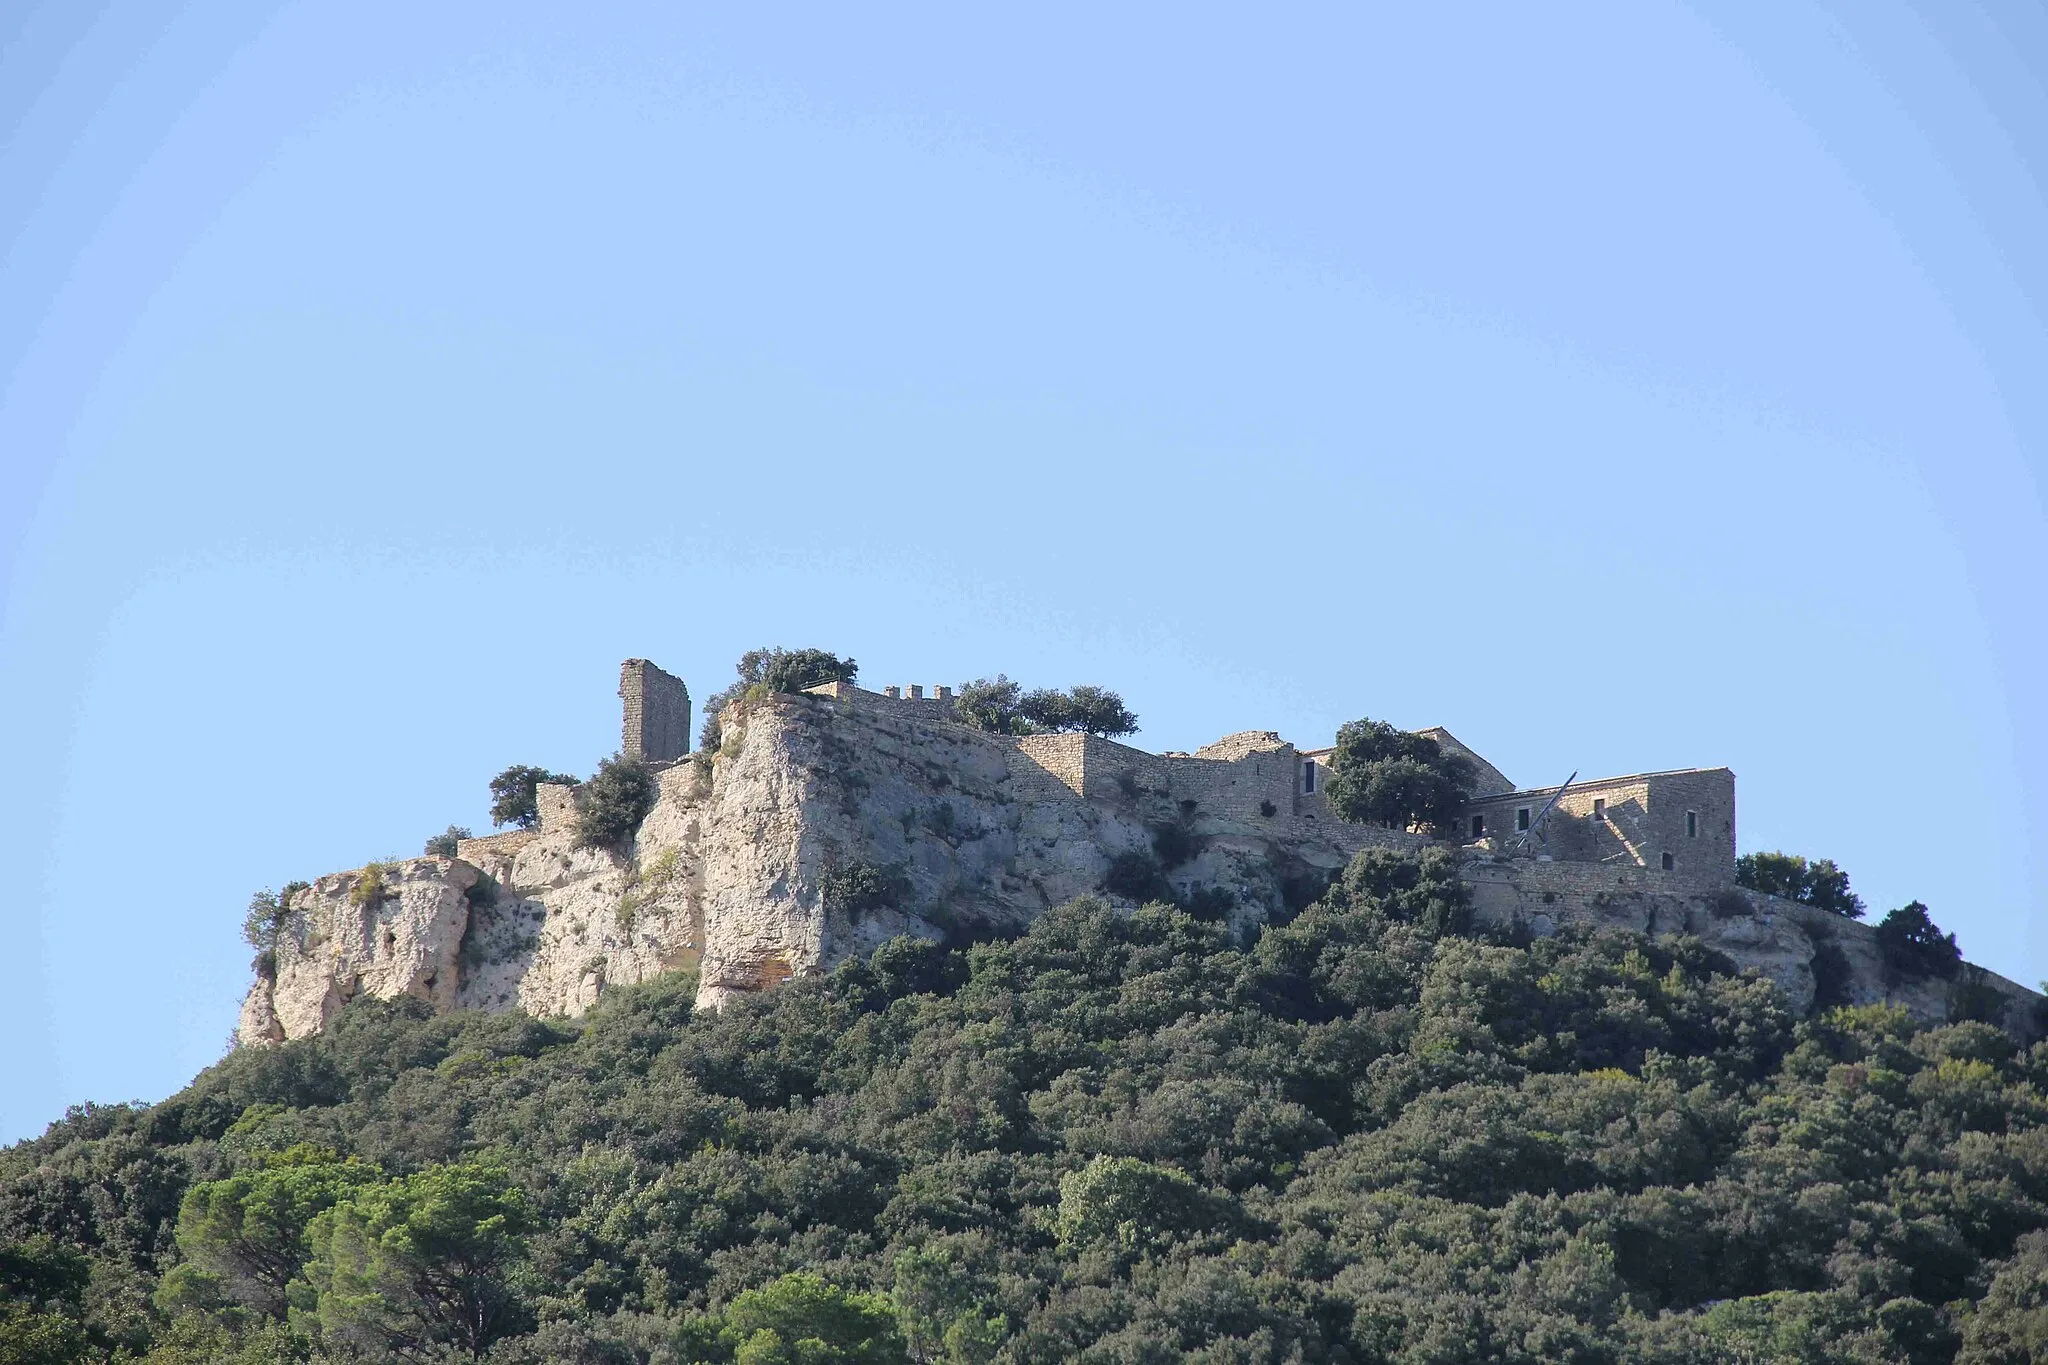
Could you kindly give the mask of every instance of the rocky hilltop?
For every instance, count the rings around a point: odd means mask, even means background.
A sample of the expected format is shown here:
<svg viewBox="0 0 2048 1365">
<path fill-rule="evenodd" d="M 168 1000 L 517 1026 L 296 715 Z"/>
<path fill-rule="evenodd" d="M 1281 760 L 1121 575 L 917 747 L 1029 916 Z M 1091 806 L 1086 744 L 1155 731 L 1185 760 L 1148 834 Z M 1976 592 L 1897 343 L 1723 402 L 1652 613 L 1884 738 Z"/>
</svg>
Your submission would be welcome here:
<svg viewBox="0 0 2048 1365">
<path fill-rule="evenodd" d="M 239 1038 L 250 1045 L 315 1034 L 353 997 L 414 995 L 439 1007 L 579 1016 L 607 988 L 694 966 L 700 1006 L 717 1007 L 907 934 L 929 939 L 1018 931 L 1051 907 L 1089 893 L 1120 903 L 1167 896 L 1243 927 L 1298 912 L 1362 849 L 1423 852 L 1432 842 L 1416 834 L 1341 822 L 1300 781 L 1304 756 L 1269 732 L 1241 732 L 1193 754 L 1152 755 L 1085 734 L 1001 736 L 953 722 L 944 706 L 832 684 L 803 693 L 760 696 L 726 709 L 718 751 L 651 762 L 657 795 L 635 834 L 615 848 L 578 847 L 574 829 L 583 787 L 540 786 L 538 827 L 460 842 L 453 857 L 424 857 L 325 876 L 292 894 L 241 1014 Z M 1888 973 L 1870 927 L 1810 907 L 1735 887 L 1726 876 L 1665 870 L 1626 859 L 1560 861 L 1484 836 L 1439 847 L 1456 859 L 1479 920 L 1543 936 L 1570 922 L 1695 935 L 1736 964 L 1775 980 L 1799 1011 L 1815 1003 L 1893 1000 L 1932 1021 L 1966 1010 L 2030 1035 L 2037 996 L 2000 976 L 1969 967 L 1960 980 L 1901 980 Z M 1593 804 L 1597 817 L 1626 837 L 1623 818 Z"/>
</svg>

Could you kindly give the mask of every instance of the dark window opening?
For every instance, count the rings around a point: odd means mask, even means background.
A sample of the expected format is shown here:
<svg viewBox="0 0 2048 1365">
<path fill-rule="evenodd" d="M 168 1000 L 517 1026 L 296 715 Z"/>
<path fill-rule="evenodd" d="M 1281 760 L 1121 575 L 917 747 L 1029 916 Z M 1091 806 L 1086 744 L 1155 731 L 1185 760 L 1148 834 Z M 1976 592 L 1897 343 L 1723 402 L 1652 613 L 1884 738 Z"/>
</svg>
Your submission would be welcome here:
<svg viewBox="0 0 2048 1365">
<path fill-rule="evenodd" d="M 1593 803 L 1593 820 L 1605 822 L 1606 816 L 1606 803 L 1604 798 L 1596 798 Z"/>
<path fill-rule="evenodd" d="M 1485 820 L 1483 815 L 1472 815 L 1471 820 L 1471 835 L 1474 839 L 1483 837 L 1485 831 Z"/>
<path fill-rule="evenodd" d="M 1306 760 L 1303 764 L 1303 794 L 1315 794 L 1317 777 L 1316 771 L 1317 765 L 1314 760 Z"/>
<path fill-rule="evenodd" d="M 1530 827 L 1530 808 L 1516 808 L 1516 827 L 1518 831 L 1527 831 Z"/>
<path fill-rule="evenodd" d="M 1689 811 L 1686 814 L 1686 830 L 1688 838 L 1698 838 L 1698 819 L 1697 812 Z"/>
<path fill-rule="evenodd" d="M 1661 854 L 1661 866 L 1663 870 L 1673 870 L 1675 863 L 1674 855 L 1668 852 Z"/>
</svg>

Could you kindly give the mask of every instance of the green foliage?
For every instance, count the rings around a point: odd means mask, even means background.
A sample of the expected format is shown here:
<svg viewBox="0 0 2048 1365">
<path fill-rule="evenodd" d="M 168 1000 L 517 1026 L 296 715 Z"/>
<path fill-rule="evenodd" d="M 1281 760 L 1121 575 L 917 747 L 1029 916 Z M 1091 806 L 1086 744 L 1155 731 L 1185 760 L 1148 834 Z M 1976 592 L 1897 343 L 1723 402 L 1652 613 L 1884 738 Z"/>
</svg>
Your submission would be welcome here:
<svg viewBox="0 0 2048 1365">
<path fill-rule="evenodd" d="M 1016 714 L 1034 729 L 1058 732 L 1083 732 L 1109 737 L 1129 735 L 1138 731 L 1138 718 L 1125 705 L 1118 693 L 1097 686 L 1082 684 L 1064 692 L 1057 689 L 1036 689 L 1023 695 L 1017 702 Z"/>
<path fill-rule="evenodd" d="M 900 907 L 909 894 L 909 884 L 902 867 L 894 864 L 883 866 L 859 860 L 853 860 L 830 868 L 821 876 L 820 889 L 826 909 L 856 919 L 878 910 Z"/>
<path fill-rule="evenodd" d="M 1309 869 L 1275 869 L 1309 901 L 1293 921 L 1245 936 L 1172 907 L 1081 900 L 1051 909 L 1015 939 L 949 946 L 898 938 L 825 974 L 699 1014 L 689 973 L 610 991 L 579 1021 L 433 1011 L 420 1000 L 354 1000 L 320 1036 L 232 1053 L 161 1105 L 84 1106 L 0 1156 L 0 1339 L 19 1359 L 205 1361 L 420 1359 L 481 1349 L 497 1364 L 711 1360 L 1540 1362 L 2037 1360 L 2048 1333 L 2048 1045 L 2024 1046 L 1983 1022 L 1920 1027 L 1896 1006 L 1833 1009 L 1799 1021 L 1770 982 L 1737 973 L 1693 938 L 1570 929 L 1534 941 L 1475 927 L 1451 855 L 1373 852 L 1328 883 Z"/>
<path fill-rule="evenodd" d="M 658 793 L 654 778 L 642 762 L 616 754 L 602 761 L 596 774 L 584 787 L 576 817 L 576 847 L 620 850 L 629 845 L 655 802 Z"/>
<path fill-rule="evenodd" d="M 1862 919 L 1867 911 L 1864 902 L 1851 891 L 1848 874 L 1827 858 L 1810 862 L 1804 857 L 1777 852 L 1745 854 L 1736 861 L 1736 880 L 1739 885 L 1814 907 L 1851 919 Z"/>
<path fill-rule="evenodd" d="M 359 1187 L 312 1220 L 307 1236 L 312 1254 L 305 1266 L 321 1331 L 359 1349 L 419 1354 L 437 1345 L 453 1345 L 475 1356 L 525 1322 L 524 1310 L 507 1278 L 524 1254 L 523 1236 L 532 1225 L 525 1197 L 504 1168 L 484 1161 L 431 1167 L 403 1180 Z"/>
<path fill-rule="evenodd" d="M 513 765 L 491 780 L 489 788 L 492 799 L 490 812 L 494 827 L 502 827 L 509 824 L 521 829 L 535 828 L 539 821 L 536 789 L 539 784 L 575 785 L 579 779 L 569 775 L 554 773 L 540 767 Z"/>
<path fill-rule="evenodd" d="M 389 883 L 389 876 L 396 871 L 395 865 L 387 862 L 374 862 L 365 866 L 356 877 L 350 887 L 349 898 L 352 905 L 358 908 L 374 907 L 394 895 Z"/>
<path fill-rule="evenodd" d="M 1159 858 L 1150 849 L 1130 849 L 1112 856 L 1103 878 L 1102 890 L 1134 902 L 1166 901 L 1171 899 L 1171 886 L 1166 882 Z"/>
<path fill-rule="evenodd" d="M 332 1151 L 301 1144 L 276 1154 L 261 1154 L 249 1168 L 221 1180 L 196 1184 L 185 1194 L 177 1220 L 177 1243 L 186 1263 L 174 1269 L 159 1292 L 159 1302 L 226 1300 L 282 1321 L 286 1313 L 288 1288 L 298 1279 L 310 1253 L 306 1231 L 314 1218 L 354 1190 L 381 1176 L 375 1167 L 354 1159 L 344 1160 Z"/>
<path fill-rule="evenodd" d="M 895 1305 L 884 1295 L 851 1292 L 830 1284 L 811 1272 L 796 1272 L 738 1294 L 723 1312 L 685 1324 L 683 1338 L 699 1346 L 698 1357 L 749 1365 L 903 1365 L 908 1359 L 897 1325 Z"/>
<path fill-rule="evenodd" d="M 1021 686 L 1000 673 L 993 679 L 983 678 L 961 685 L 956 694 L 955 717 L 960 723 L 995 734 L 1009 735 L 1031 733 L 1036 727 L 1022 715 L 1020 708 Z"/>
<path fill-rule="evenodd" d="M 1887 914 L 1876 926 L 1876 941 L 1888 971 L 1901 978 L 1954 978 L 1960 969 L 1961 954 L 1953 933 L 1944 934 L 1931 919 L 1926 905 L 1916 900 Z"/>
<path fill-rule="evenodd" d="M 278 932 L 286 913 L 279 893 L 266 888 L 253 894 L 248 905 L 243 926 L 243 935 L 246 942 L 262 951 L 274 950 Z"/>
<path fill-rule="evenodd" d="M 1450 833 L 1467 802 L 1474 777 L 1471 763 L 1459 755 L 1446 753 L 1436 739 L 1400 730 L 1384 722 L 1363 718 L 1340 727 L 1324 795 L 1340 819 L 1401 829 L 1416 825 L 1441 833 Z"/>
<path fill-rule="evenodd" d="M 715 752 L 723 746 L 721 714 L 727 706 L 751 693 L 799 693 L 810 687 L 833 681 L 853 682 L 857 676 L 857 661 L 814 648 L 792 649 L 765 647 L 744 652 L 736 666 L 737 681 L 706 698 L 698 746 L 700 751 Z"/>
<path fill-rule="evenodd" d="M 452 857 L 457 855 L 459 841 L 473 837 L 472 832 L 467 828 L 450 824 L 443 833 L 431 836 L 426 840 L 423 852 L 429 856 Z"/>
</svg>

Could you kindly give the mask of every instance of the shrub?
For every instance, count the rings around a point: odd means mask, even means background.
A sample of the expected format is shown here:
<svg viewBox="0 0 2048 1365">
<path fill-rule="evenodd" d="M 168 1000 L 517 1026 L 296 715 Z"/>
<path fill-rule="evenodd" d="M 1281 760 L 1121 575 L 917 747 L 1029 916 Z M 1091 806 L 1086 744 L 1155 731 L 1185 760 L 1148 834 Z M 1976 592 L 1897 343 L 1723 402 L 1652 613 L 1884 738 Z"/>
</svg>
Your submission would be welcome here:
<svg viewBox="0 0 2048 1365">
<path fill-rule="evenodd" d="M 617 754 L 602 761 L 596 774 L 584 787 L 582 803 L 577 813 L 575 845 L 581 848 L 621 849 L 630 842 L 655 803 L 658 787 L 643 763 Z"/>
<path fill-rule="evenodd" d="M 1363 718 L 1340 727 L 1324 794 L 1332 808 L 1341 819 L 1398 828 L 1420 825 L 1442 833 L 1453 828 L 1469 798 L 1474 769 L 1462 756 L 1446 753 L 1435 738 L 1402 731 L 1384 722 Z"/>
<path fill-rule="evenodd" d="M 698 745 L 699 751 L 714 752 L 723 749 L 722 713 L 726 707 L 753 690 L 794 693 L 830 681 L 853 682 L 857 675 L 857 663 L 851 658 L 842 659 L 824 650 L 765 647 L 744 652 L 736 665 L 737 681 L 706 698 Z"/>
<path fill-rule="evenodd" d="M 1127 735 L 1138 731 L 1138 718 L 1125 705 L 1119 694 L 1097 686 L 1083 684 L 1065 692 L 1055 689 L 1037 689 L 1023 695 L 1017 703 L 1017 713 L 1027 722 L 1039 729 L 1058 732 L 1080 732 L 1106 736 Z"/>
<path fill-rule="evenodd" d="M 373 862 L 365 867 L 357 877 L 350 890 L 350 903 L 357 908 L 373 907 L 397 894 L 388 885 L 388 875 L 396 870 L 394 865 L 383 862 Z"/>
<path fill-rule="evenodd" d="M 1169 899 L 1171 894 L 1158 858 L 1151 850 L 1135 849 L 1122 852 L 1112 857 L 1102 883 L 1103 889 L 1126 899 L 1141 903 Z"/>
<path fill-rule="evenodd" d="M 828 869 L 821 879 L 820 887 L 826 909 L 844 913 L 854 918 L 898 904 L 908 896 L 909 886 L 901 866 L 896 864 L 882 866 L 859 860 Z"/>
<path fill-rule="evenodd" d="M 459 841 L 473 837 L 472 832 L 467 828 L 450 824 L 443 833 L 429 837 L 425 842 L 424 853 L 431 856 L 454 857 L 457 853 Z"/>
<path fill-rule="evenodd" d="M 1754 908 L 1749 901 L 1740 891 L 1732 889 L 1724 889 L 1716 895 L 1711 905 L 1712 915 L 1718 919 L 1749 917 L 1754 914 Z"/>
<path fill-rule="evenodd" d="M 1815 983 L 1812 1011 L 1817 1015 L 1832 1009 L 1852 1003 L 1849 987 L 1853 977 L 1853 967 L 1843 949 L 1830 939 L 1816 944 L 1810 967 Z"/>
<path fill-rule="evenodd" d="M 1876 938 L 1887 969 L 1896 976 L 1921 979 L 1936 977 L 1952 978 L 1958 973 L 1961 955 L 1953 933 L 1944 934 L 1931 919 L 1926 905 L 1916 900 L 1887 914 L 1876 927 Z"/>
<path fill-rule="evenodd" d="M 2000 1026 L 2004 1024 L 2009 1002 L 2006 996 L 1989 982 L 1986 972 L 1981 968 L 1966 965 L 1961 968 L 1961 979 L 1950 989 L 1948 1001 L 1948 1018 L 1950 1022 L 1980 1022 Z"/>
<path fill-rule="evenodd" d="M 1200 854 L 1205 841 L 1184 821 L 1159 823 L 1151 828 L 1152 848 L 1162 868 L 1168 870 L 1181 866 Z"/>
<path fill-rule="evenodd" d="M 1862 919 L 1867 911 L 1864 902 L 1851 891 L 1848 875 L 1829 858 L 1809 862 L 1804 857 L 1777 852 L 1746 854 L 1737 859 L 1736 878 L 1738 885 L 1854 919 Z"/>
<path fill-rule="evenodd" d="M 539 822 L 536 789 L 542 783 L 575 785 L 579 779 L 569 775 L 552 773 L 543 768 L 515 764 L 490 781 L 492 801 L 490 813 L 494 826 L 513 825 L 521 829 L 531 829 Z"/>
</svg>

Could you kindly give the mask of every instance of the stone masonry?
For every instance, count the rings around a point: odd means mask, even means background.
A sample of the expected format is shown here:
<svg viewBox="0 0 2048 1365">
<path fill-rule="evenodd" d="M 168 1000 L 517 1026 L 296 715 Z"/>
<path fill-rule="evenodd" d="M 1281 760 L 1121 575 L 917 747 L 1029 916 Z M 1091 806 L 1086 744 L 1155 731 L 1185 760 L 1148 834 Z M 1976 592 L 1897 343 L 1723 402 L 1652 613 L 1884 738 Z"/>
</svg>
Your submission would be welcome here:
<svg viewBox="0 0 2048 1365">
<path fill-rule="evenodd" d="M 671 761 L 689 754 L 691 745 L 691 700 L 685 683 L 643 659 L 628 659 L 622 664 L 619 695 L 623 703 L 622 756 L 647 762 Z"/>
</svg>

